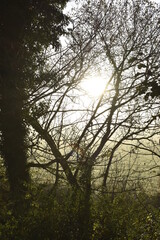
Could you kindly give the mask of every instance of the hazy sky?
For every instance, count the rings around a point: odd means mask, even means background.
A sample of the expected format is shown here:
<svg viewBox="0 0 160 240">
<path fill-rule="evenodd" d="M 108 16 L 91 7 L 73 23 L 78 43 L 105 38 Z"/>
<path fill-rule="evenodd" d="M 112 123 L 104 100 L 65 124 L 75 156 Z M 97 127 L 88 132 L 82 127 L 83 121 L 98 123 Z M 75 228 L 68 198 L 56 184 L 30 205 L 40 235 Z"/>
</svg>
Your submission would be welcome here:
<svg viewBox="0 0 160 240">
<path fill-rule="evenodd" d="M 75 1 L 73 0 L 69 0 L 69 1 L 65 10 L 64 11 L 65 13 L 69 11 L 75 3 Z M 153 2 L 159 3 L 160 5 L 160 0 L 150 0 Z"/>
<path fill-rule="evenodd" d="M 150 0 L 154 2 L 160 3 L 160 0 Z M 69 3 L 74 2 L 74 0 L 69 0 Z"/>
</svg>

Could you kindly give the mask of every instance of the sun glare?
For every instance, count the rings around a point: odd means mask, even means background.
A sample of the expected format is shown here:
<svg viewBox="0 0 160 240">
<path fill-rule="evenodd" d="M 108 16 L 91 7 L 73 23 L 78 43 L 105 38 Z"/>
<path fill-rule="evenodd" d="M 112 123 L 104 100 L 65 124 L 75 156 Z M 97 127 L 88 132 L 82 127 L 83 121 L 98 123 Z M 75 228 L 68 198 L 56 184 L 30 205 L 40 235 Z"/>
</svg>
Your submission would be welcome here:
<svg viewBox="0 0 160 240">
<path fill-rule="evenodd" d="M 86 93 L 89 97 L 96 98 L 100 96 L 103 92 L 105 88 L 106 84 L 106 79 L 105 79 L 100 76 L 91 76 L 86 78 L 82 81 L 81 86 L 82 88 Z"/>
</svg>

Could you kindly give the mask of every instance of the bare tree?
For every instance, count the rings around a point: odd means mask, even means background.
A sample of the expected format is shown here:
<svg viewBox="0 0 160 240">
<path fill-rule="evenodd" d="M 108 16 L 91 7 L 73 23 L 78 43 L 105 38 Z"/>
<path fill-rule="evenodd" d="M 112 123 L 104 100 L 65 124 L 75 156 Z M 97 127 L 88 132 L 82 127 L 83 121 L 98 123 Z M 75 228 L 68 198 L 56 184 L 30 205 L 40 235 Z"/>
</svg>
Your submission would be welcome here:
<svg viewBox="0 0 160 240">
<path fill-rule="evenodd" d="M 158 84 L 159 71 L 158 67 L 159 61 L 158 45 L 159 43 L 159 8 L 154 4 L 147 1 L 106 1 L 86 2 L 84 1 L 80 11 L 74 13 L 72 17 L 73 21 L 70 31 L 70 37 L 66 38 L 66 42 L 64 48 L 57 54 L 49 49 L 45 53 L 48 60 L 42 72 L 39 72 L 38 78 L 48 77 L 55 80 L 40 84 L 30 95 L 30 99 L 26 104 L 29 110 L 29 115 L 26 119 L 35 131 L 35 139 L 33 142 L 33 148 L 38 154 L 42 154 L 43 161 L 35 163 L 31 162 L 29 167 L 41 167 L 49 169 L 55 169 L 51 172 L 64 178 L 63 171 L 71 185 L 78 186 L 90 192 L 92 176 L 99 164 L 106 166 L 101 178 L 103 178 L 103 187 L 107 187 L 107 182 L 112 164 L 120 155 L 120 151 L 124 146 L 129 145 L 128 152 L 142 149 L 151 153 L 155 158 L 159 159 L 159 151 L 156 145 L 156 137 L 159 132 L 159 99 L 154 97 L 151 93 L 151 84 Z M 80 83 L 83 77 L 96 75 L 98 71 L 102 72 L 106 78 L 106 86 L 102 95 L 87 106 L 80 87 Z M 147 141 L 153 144 L 148 145 Z M 122 155 L 120 159 L 124 159 Z"/>
</svg>

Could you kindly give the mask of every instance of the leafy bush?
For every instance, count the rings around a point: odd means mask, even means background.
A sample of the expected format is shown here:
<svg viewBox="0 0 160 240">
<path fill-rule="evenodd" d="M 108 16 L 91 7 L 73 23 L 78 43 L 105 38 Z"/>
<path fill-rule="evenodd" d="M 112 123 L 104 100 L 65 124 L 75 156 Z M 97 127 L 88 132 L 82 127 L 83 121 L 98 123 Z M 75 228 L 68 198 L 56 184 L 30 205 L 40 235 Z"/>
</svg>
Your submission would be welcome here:
<svg viewBox="0 0 160 240">
<path fill-rule="evenodd" d="M 94 218 L 93 232 L 92 239 L 95 240 L 103 240 L 107 239 L 112 240 L 149 240 L 153 239 L 154 240 L 158 240 L 160 236 L 160 228 L 159 224 L 160 220 L 160 214 L 159 209 L 154 208 L 152 204 L 152 200 L 149 205 L 148 202 L 149 197 L 145 194 L 121 193 L 114 197 L 114 199 L 107 195 L 102 195 L 96 203 L 93 219 Z"/>
<path fill-rule="evenodd" d="M 84 239 L 99 240 L 156 240 L 160 239 L 160 215 L 159 208 L 155 207 L 155 198 L 147 196 L 145 193 L 137 194 L 128 192 L 115 195 L 113 199 L 109 194 L 92 195 L 90 199 L 90 218 L 88 228 L 89 233 L 86 238 L 83 231 L 85 219 L 84 210 L 84 200 L 81 193 L 76 194 L 71 190 L 62 189 L 58 192 L 54 191 L 50 193 L 42 191 L 38 188 L 34 187 L 30 193 L 26 197 L 31 203 L 27 212 L 20 216 L 16 217 L 10 209 L 10 204 L 2 203 L 0 211 L 0 239 L 11 240 L 36 240 L 80 240 Z"/>
</svg>

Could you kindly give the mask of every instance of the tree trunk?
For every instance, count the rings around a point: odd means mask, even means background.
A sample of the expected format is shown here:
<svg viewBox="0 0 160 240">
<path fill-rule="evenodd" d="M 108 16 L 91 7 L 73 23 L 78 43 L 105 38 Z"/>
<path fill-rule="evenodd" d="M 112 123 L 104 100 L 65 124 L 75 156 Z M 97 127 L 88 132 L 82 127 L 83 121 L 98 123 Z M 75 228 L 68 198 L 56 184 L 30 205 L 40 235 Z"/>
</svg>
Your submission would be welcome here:
<svg viewBox="0 0 160 240">
<path fill-rule="evenodd" d="M 83 191 L 80 203 L 80 218 L 79 225 L 81 236 L 80 240 L 87 240 L 91 239 L 92 226 L 91 223 L 90 201 L 91 193 L 91 178 L 92 164 L 90 161 L 86 161 L 86 162 L 83 167 L 82 171 L 81 180 Z"/>
<path fill-rule="evenodd" d="M 0 120 L 1 142 L 1 153 L 6 167 L 12 198 L 15 202 L 20 201 L 24 197 L 26 190 L 27 183 L 29 180 L 29 174 L 26 165 L 27 161 L 26 148 L 25 140 L 26 132 L 25 126 L 23 120 L 23 109 L 24 87 L 24 78 L 23 74 L 25 58 L 25 55 L 23 51 L 23 37 L 24 23 L 25 21 L 24 16 L 25 6 L 18 1 L 11 1 L 7 2 L 3 1 L 2 7 L 1 18 L 0 17 L 1 23 L 0 50 L 2 54 L 0 65 L 0 113 L 1 115 Z"/>
<path fill-rule="evenodd" d="M 23 122 L 22 113 L 22 109 L 23 103 L 21 98 L 14 85 L 8 79 L 4 79 L 4 82 L 2 88 L 1 112 L 1 120 L 2 142 L 2 155 L 3 155 L 7 171 L 11 192 L 16 195 L 22 192 L 26 189 L 25 182 L 28 182 L 29 176 L 26 166 L 27 161 L 25 141 L 26 130 Z"/>
</svg>

